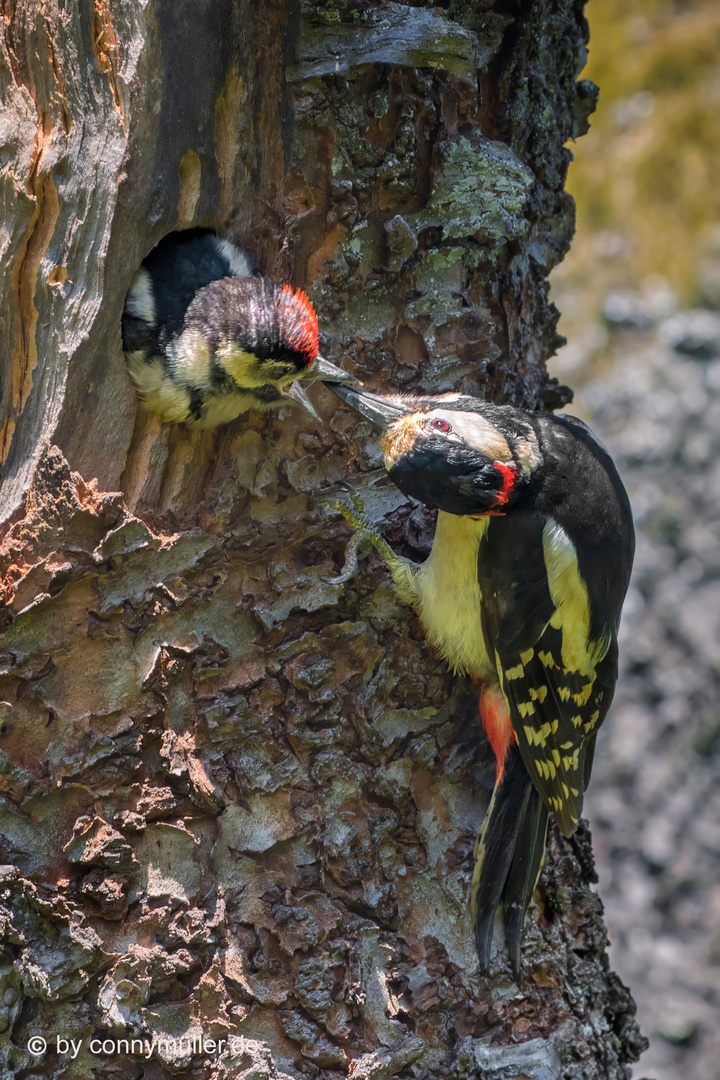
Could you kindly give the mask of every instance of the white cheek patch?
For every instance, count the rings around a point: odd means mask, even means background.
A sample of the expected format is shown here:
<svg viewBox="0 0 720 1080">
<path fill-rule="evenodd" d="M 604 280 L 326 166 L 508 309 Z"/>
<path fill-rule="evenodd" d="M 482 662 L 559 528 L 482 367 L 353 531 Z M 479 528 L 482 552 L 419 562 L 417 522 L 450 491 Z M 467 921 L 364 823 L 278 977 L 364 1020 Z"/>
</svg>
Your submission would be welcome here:
<svg viewBox="0 0 720 1080">
<path fill-rule="evenodd" d="M 215 237 L 215 243 L 216 249 L 221 256 L 228 261 L 230 268 L 230 275 L 240 277 L 250 276 L 253 268 L 251 260 L 247 254 L 227 239 Z"/>
<path fill-rule="evenodd" d="M 125 309 L 127 313 L 148 323 L 154 325 L 156 321 L 156 311 L 151 277 L 147 270 L 140 268 L 134 276 L 125 301 Z"/>
<path fill-rule="evenodd" d="M 478 413 L 462 413 L 450 410 L 433 410 L 428 416 L 429 421 L 436 418 L 446 421 L 455 432 L 464 440 L 466 444 L 492 460 L 508 461 L 512 459 L 512 453 L 504 436 L 488 421 Z"/>
<path fill-rule="evenodd" d="M 168 349 L 168 360 L 176 379 L 189 386 L 201 388 L 207 386 L 210 381 L 211 360 L 210 347 L 199 331 L 193 330 L 184 330 Z"/>
</svg>

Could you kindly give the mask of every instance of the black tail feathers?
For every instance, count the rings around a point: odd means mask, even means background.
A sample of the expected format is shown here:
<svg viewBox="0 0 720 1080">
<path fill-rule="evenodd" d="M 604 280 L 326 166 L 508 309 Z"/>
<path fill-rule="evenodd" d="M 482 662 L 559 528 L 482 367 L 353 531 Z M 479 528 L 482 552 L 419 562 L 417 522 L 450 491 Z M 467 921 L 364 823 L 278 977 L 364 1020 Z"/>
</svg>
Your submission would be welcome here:
<svg viewBox="0 0 720 1080">
<path fill-rule="evenodd" d="M 517 747 L 513 745 L 509 750 L 502 782 L 496 786 L 475 846 L 475 864 L 472 887 L 471 902 L 477 949 L 482 973 L 487 974 L 496 909 L 502 903 L 506 942 L 515 981 L 519 983 L 521 946 L 524 918 L 543 862 L 548 820 L 548 812 L 531 782 Z"/>
</svg>

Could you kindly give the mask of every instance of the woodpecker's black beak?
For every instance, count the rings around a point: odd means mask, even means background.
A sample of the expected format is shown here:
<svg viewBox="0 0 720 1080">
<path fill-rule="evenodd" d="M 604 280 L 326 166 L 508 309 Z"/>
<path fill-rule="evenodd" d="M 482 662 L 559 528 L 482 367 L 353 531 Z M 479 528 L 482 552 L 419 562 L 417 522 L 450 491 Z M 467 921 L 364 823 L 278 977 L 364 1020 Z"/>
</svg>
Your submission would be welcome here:
<svg viewBox="0 0 720 1080">
<path fill-rule="evenodd" d="M 414 412 L 414 408 L 399 401 L 390 400 L 365 390 L 360 385 L 351 387 L 345 385 L 328 383 L 328 388 L 349 405 L 384 431 L 393 423 L 399 419 Z"/>
</svg>

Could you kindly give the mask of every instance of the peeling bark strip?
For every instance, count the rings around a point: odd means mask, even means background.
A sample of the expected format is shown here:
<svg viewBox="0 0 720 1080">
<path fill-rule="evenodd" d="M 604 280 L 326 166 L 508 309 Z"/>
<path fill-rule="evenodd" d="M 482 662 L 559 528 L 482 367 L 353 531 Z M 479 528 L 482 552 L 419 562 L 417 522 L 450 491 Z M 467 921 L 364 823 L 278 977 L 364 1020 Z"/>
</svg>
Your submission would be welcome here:
<svg viewBox="0 0 720 1080">
<path fill-rule="evenodd" d="M 474 838 L 491 790 L 495 761 L 478 728 L 474 694 L 429 653 L 416 620 L 398 601 L 374 556 L 346 589 L 328 583 L 341 560 L 348 533 L 321 505 L 348 474 L 392 543 L 421 557 L 428 552 L 433 520 L 383 481 L 375 440 L 321 386 L 312 390 L 322 424 L 300 414 L 247 416 L 215 432 L 191 433 L 137 413 L 120 351 L 119 320 L 125 293 L 141 258 L 172 228 L 202 224 L 225 230 L 269 272 L 310 290 L 324 331 L 323 351 L 373 385 L 433 391 L 460 388 L 530 407 L 566 402 L 569 392 L 548 379 L 544 363 L 558 342 L 546 276 L 568 247 L 573 207 L 563 190 L 570 136 L 583 130 L 594 95 L 577 83 L 587 32 L 578 0 L 538 0 L 522 5 L 471 0 L 440 7 L 392 3 L 111 0 L 77 5 L 29 0 L 5 7 L 0 62 L 5 128 L 0 178 L 5 229 L 0 237 L 0 355 L 5 356 L 0 413 L 5 448 L 0 579 L 4 600 L 0 668 L 0 991 L 1 1076 L 204 1076 L 216 1078 L 464 1078 L 621 1080 L 642 1048 L 631 997 L 609 970 L 587 831 L 567 842 L 554 835 L 526 938 L 525 985 L 512 988 L 501 948 L 490 980 L 479 979 L 467 907 Z M 198 1051 L 204 1040 L 227 1040 L 224 1052 Z M 46 1039 L 46 1054 L 32 1055 L 30 1037 Z"/>
<path fill-rule="evenodd" d="M 92 27 L 92 49 L 96 56 L 98 71 L 107 75 L 115 107 L 119 113 L 124 125 L 125 119 L 122 84 L 118 77 L 119 47 L 107 6 L 102 0 L 94 0 L 94 13 Z"/>
</svg>

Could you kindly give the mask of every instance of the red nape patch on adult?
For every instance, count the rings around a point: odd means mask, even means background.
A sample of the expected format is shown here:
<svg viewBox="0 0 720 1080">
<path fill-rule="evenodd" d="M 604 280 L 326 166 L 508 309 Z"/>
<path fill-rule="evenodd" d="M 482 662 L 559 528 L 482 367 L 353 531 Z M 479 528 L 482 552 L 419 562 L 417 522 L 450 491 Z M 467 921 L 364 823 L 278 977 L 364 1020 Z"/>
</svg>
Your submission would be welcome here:
<svg viewBox="0 0 720 1080">
<path fill-rule="evenodd" d="M 315 361 L 318 351 L 318 319 L 312 304 L 306 294 L 300 290 L 293 290 L 290 285 L 284 285 L 281 291 L 278 303 L 278 323 L 281 336 L 287 348 L 297 353 L 301 359 L 301 367 L 308 367 Z"/>
<path fill-rule="evenodd" d="M 500 784 L 503 779 L 507 754 L 511 743 L 515 741 L 515 737 L 507 707 L 504 697 L 498 689 L 484 689 L 481 695 L 479 703 L 479 710 L 482 723 L 496 757 L 496 784 Z"/>
<path fill-rule="evenodd" d="M 518 472 L 514 467 L 495 461 L 494 466 L 503 475 L 503 482 L 496 498 L 495 506 L 501 506 L 506 504 L 518 478 Z"/>
</svg>

